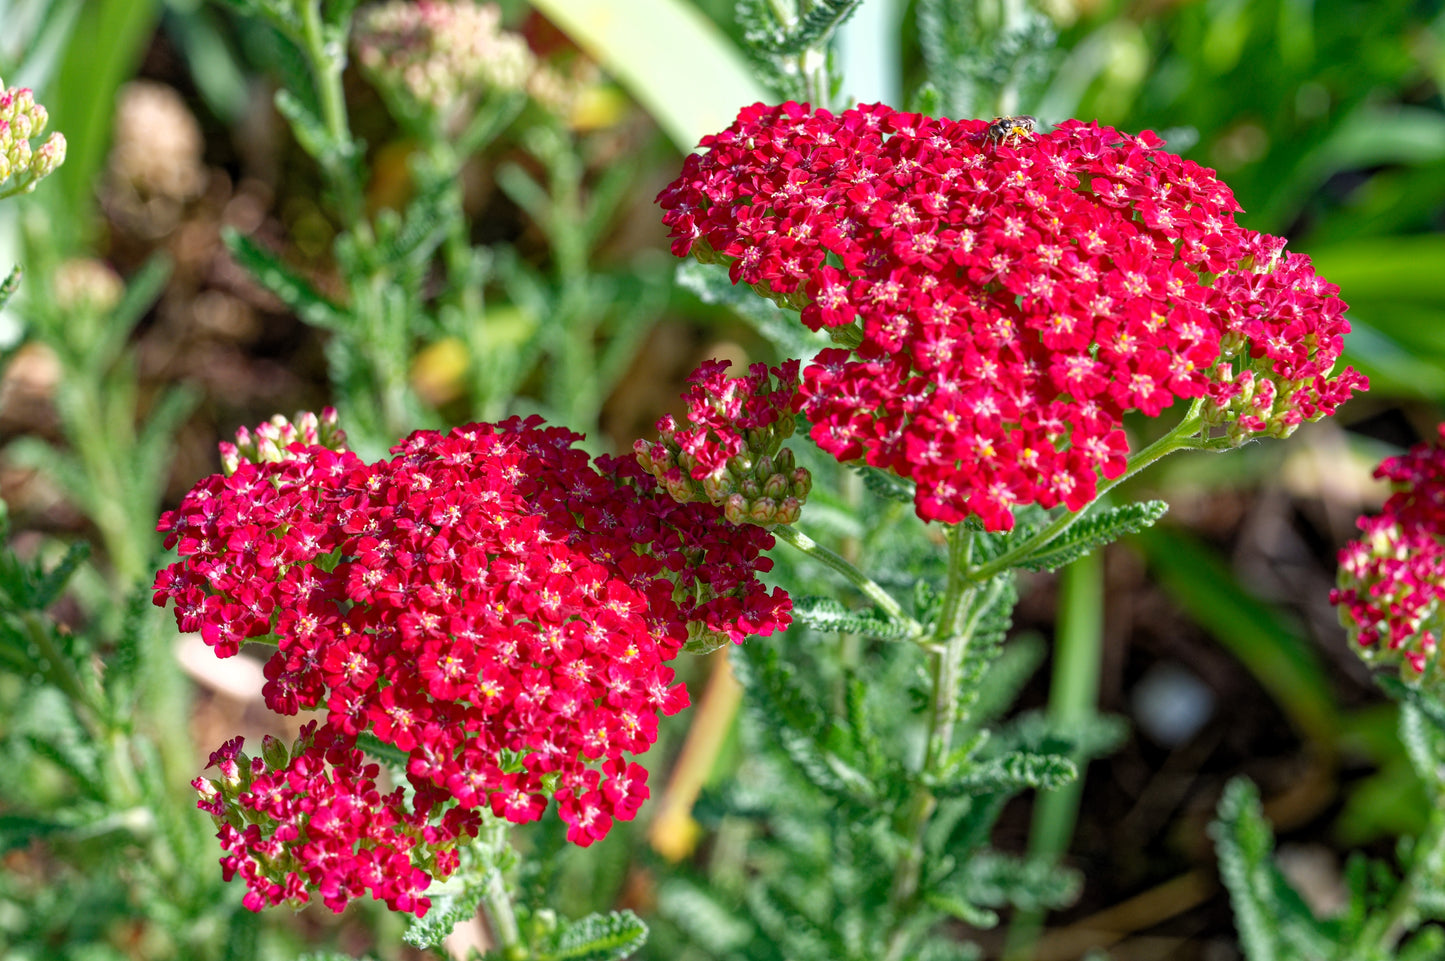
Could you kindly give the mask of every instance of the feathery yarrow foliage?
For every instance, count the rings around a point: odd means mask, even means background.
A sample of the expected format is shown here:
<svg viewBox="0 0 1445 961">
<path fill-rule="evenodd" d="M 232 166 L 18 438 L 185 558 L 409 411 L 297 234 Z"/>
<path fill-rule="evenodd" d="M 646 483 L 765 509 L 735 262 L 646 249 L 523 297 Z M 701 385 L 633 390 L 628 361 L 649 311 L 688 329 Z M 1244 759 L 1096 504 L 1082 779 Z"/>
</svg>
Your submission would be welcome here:
<svg viewBox="0 0 1445 961">
<path fill-rule="evenodd" d="M 628 759 L 655 743 L 659 718 L 686 707 L 688 695 L 667 664 L 694 632 L 738 639 L 787 627 L 788 595 L 759 584 L 773 537 L 757 526 L 732 526 L 711 504 L 677 504 L 630 458 L 592 458 L 574 446 L 581 436 L 533 418 L 414 434 L 393 448 L 393 458 L 368 465 L 342 447 L 343 435 L 330 412 L 243 431 L 226 455 L 229 473 L 201 480 L 158 525 L 181 558 L 157 575 L 155 603 L 173 600 L 179 628 L 197 632 L 223 658 L 251 640 L 277 645 L 265 668 L 264 700 L 277 713 L 326 712 L 296 747 L 244 760 L 237 740 L 212 757 L 221 777 L 197 779 L 202 806 L 218 819 L 225 873 L 245 878 L 248 907 L 307 900 L 314 891 L 335 911 L 367 892 L 398 910 L 426 912 L 428 883 L 456 869 L 455 846 L 477 835 L 483 808 L 516 823 L 536 820 L 552 798 L 573 842 L 585 846 L 606 835 L 614 820 L 630 820 L 648 794 L 645 769 Z M 405 755 L 409 792 L 380 793 L 377 767 L 360 754 L 367 736 Z"/>
<path fill-rule="evenodd" d="M 824 350 L 804 368 L 797 407 L 811 421 L 813 440 L 842 461 L 864 461 L 916 482 L 915 507 L 922 519 L 955 523 L 975 514 L 989 530 L 1009 530 L 1018 505 L 1081 509 L 1096 497 L 1098 477 L 1118 478 L 1129 454 L 1121 419 L 1130 410 L 1156 417 L 1179 398 L 1206 398 L 1204 423 L 1237 444 L 1260 433 L 1282 436 L 1333 411 L 1366 381 L 1352 369 L 1333 374 L 1348 326 L 1336 288 L 1316 276 L 1305 256 L 1284 253 L 1281 239 L 1245 230 L 1233 221 L 1239 205 L 1213 172 L 1163 150 L 1159 138 L 1070 120 L 1042 135 L 1023 125 L 937 119 L 871 104 L 835 114 L 790 102 L 746 107 L 728 130 L 704 138 L 675 181 L 659 194 L 676 254 L 728 265 L 731 278 L 794 310 L 810 330 L 826 329 L 842 347 Z"/>
<path fill-rule="evenodd" d="M 1338 586 L 1329 595 L 1357 653 L 1368 662 L 1385 666 L 1399 665 L 1409 680 L 1421 679 L 1435 658 L 1440 635 L 1441 600 L 1445 598 L 1445 425 L 1440 425 L 1437 443 L 1420 443 L 1404 454 L 1382 461 L 1373 476 L 1390 481 L 1394 490 L 1378 516 L 1358 518 L 1358 525 L 1364 536 L 1339 552 Z"/>
<path fill-rule="evenodd" d="M 6 88 L 0 80 L 0 197 L 33 190 L 38 183 L 60 166 L 66 156 L 66 140 L 63 134 L 54 132 L 39 146 L 30 143 L 43 134 L 48 123 L 48 111 L 36 101 L 30 88 Z"/>
</svg>

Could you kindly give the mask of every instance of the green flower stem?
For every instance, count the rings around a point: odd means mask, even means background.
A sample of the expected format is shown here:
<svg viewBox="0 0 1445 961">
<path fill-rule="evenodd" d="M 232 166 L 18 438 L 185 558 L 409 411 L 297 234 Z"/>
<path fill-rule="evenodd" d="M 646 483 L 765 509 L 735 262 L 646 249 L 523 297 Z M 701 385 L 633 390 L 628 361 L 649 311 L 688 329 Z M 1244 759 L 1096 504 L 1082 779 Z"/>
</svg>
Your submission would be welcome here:
<svg viewBox="0 0 1445 961">
<path fill-rule="evenodd" d="M 502 955 L 508 961 L 521 961 L 530 955 L 522 941 L 518 923 L 500 870 L 492 869 L 489 873 L 484 899 L 492 933 L 496 939 Z"/>
<path fill-rule="evenodd" d="M 830 568 L 843 576 L 891 618 L 908 626 L 910 638 L 916 639 L 922 637 L 923 627 L 905 612 L 891 595 L 842 556 L 819 544 L 797 529 L 787 525 L 780 525 L 770 530 L 773 535 L 812 559 Z"/>
<path fill-rule="evenodd" d="M 1445 856 L 1445 811 L 1437 800 L 1425 832 L 1416 840 L 1410 857 L 1411 868 L 1384 909 L 1374 914 L 1365 924 L 1348 957 L 1393 956 L 1395 946 L 1406 933 L 1419 923 L 1418 898 L 1423 889 L 1432 888 L 1432 880 L 1439 877 Z"/>
<path fill-rule="evenodd" d="M 323 122 L 333 143 L 334 154 L 324 163 L 338 192 L 344 220 L 353 229 L 361 225 L 363 208 L 359 187 L 346 168 L 347 158 L 351 155 L 352 141 L 342 83 L 342 74 L 345 64 L 344 45 L 341 51 L 329 50 L 322 21 L 319 0 L 307 0 L 300 5 L 301 23 L 300 44 L 308 60 L 316 82 Z"/>
<path fill-rule="evenodd" d="M 1124 472 L 1112 480 L 1106 480 L 1099 485 L 1095 500 L 1126 480 L 1169 454 L 1182 449 L 1215 449 L 1209 441 L 1200 440 L 1198 436 L 1204 425 L 1200 413 L 1203 399 L 1195 401 L 1182 421 L 1166 434 L 1129 458 Z M 1040 549 L 1065 532 L 1092 507 L 1093 503 L 1078 511 L 1063 513 L 1037 532 L 1001 555 L 969 571 L 967 575 L 970 581 L 981 583 L 1013 567 L 1015 563 Z"/>
<path fill-rule="evenodd" d="M 938 803 L 923 781 L 936 771 L 949 752 L 957 710 L 959 672 L 977 623 L 1003 588 L 1001 580 L 992 585 L 983 603 L 973 603 L 980 586 L 966 576 L 972 554 L 972 536 L 957 524 L 948 528 L 948 571 L 946 591 L 932 638 L 929 671 L 932 681 L 925 750 L 913 796 L 897 829 L 900 835 L 909 840 L 909 846 L 896 864 L 889 900 L 892 925 L 883 961 L 900 961 L 905 957 L 915 929 L 910 921 L 921 878 L 926 830 Z"/>
<path fill-rule="evenodd" d="M 1048 710 L 1049 720 L 1060 729 L 1080 728 L 1096 714 L 1103 638 L 1103 566 L 1101 554 L 1095 551 L 1068 564 L 1060 574 L 1057 627 Z M 1035 802 L 1029 847 L 1030 856 L 1053 864 L 1067 851 L 1077 818 L 1083 787 L 1082 768 L 1078 779 L 1052 791 L 1038 793 Z M 1031 957 L 1043 923 L 1044 911 L 1036 909 L 1017 913 L 1010 928 L 1005 958 L 1022 961 Z"/>
</svg>

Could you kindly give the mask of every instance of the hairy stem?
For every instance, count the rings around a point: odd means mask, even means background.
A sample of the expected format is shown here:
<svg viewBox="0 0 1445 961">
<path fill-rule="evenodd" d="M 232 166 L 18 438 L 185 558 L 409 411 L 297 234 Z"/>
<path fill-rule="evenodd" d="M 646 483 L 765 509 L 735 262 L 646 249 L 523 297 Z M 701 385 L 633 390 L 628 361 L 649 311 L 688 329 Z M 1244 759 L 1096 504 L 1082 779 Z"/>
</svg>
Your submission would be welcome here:
<svg viewBox="0 0 1445 961">
<path fill-rule="evenodd" d="M 944 599 L 934 631 L 928 671 L 932 680 L 925 749 L 914 794 L 897 829 L 910 843 L 896 865 L 889 900 L 892 928 L 887 939 L 884 961 L 899 961 L 907 955 L 914 927 L 909 923 L 918 894 L 924 856 L 925 834 L 938 802 L 924 781 L 937 770 L 948 753 L 957 712 L 959 672 L 980 615 L 990 604 L 973 604 L 979 586 L 966 576 L 971 557 L 972 537 L 960 525 L 948 528 L 948 577 Z"/>
<path fill-rule="evenodd" d="M 919 639 L 923 632 L 922 626 L 906 613 L 891 595 L 842 556 L 819 544 L 797 529 L 786 525 L 780 525 L 770 531 L 776 537 L 812 559 L 830 568 L 843 576 L 890 618 L 907 625 L 910 638 Z"/>
<path fill-rule="evenodd" d="M 1098 552 L 1081 557 L 1064 568 L 1060 576 L 1057 626 L 1048 711 L 1049 720 L 1063 730 L 1081 727 L 1096 715 L 1103 636 L 1103 562 Z M 1078 779 L 1052 791 L 1038 793 L 1035 803 L 1029 845 L 1029 856 L 1053 863 L 1067 851 L 1077 818 L 1083 787 L 1083 758 L 1074 757 L 1081 765 Z M 1005 958 L 1022 960 L 1030 958 L 1045 917 L 1042 909 L 1018 912 L 1011 924 Z"/>
</svg>

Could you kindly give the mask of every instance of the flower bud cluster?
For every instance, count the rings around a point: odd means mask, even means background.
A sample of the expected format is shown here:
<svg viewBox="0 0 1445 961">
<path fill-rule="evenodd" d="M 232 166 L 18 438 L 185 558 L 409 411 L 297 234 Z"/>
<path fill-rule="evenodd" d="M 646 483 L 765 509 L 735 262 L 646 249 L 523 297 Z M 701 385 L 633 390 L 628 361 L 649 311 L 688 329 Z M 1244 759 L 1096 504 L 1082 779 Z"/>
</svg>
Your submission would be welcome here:
<svg viewBox="0 0 1445 961">
<path fill-rule="evenodd" d="M 915 481 L 918 515 L 952 524 L 974 515 L 991 531 L 1012 528 L 1014 507 L 1027 504 L 1080 510 L 1095 498 L 1099 477 L 1116 478 L 1126 469 L 1125 413 L 1157 416 L 1178 399 L 1207 399 L 1213 426 L 1225 425 L 1237 441 L 1261 433 L 1280 434 L 1331 412 L 1366 380 L 1351 368 L 1334 374 L 1347 326 L 1336 288 L 1315 276 L 1306 257 L 1282 254 L 1283 242 L 1236 225 L 1237 202 L 1213 172 L 1165 151 L 1152 132 L 1136 136 L 1073 120 L 1036 135 L 1030 124 L 936 119 L 872 104 L 835 114 L 793 103 L 745 108 L 731 128 L 701 141 L 708 153 L 687 157 L 681 176 L 659 194 L 676 255 L 729 264 L 731 278 L 799 311 L 809 330 L 828 329 L 840 347 L 823 351 L 803 369 L 798 409 L 810 419 L 814 441 L 842 461 L 861 460 Z"/>
<path fill-rule="evenodd" d="M 684 428 L 669 414 L 658 421 L 658 441 L 637 440 L 634 447 L 639 462 L 678 503 L 705 502 L 721 508 L 729 523 L 765 526 L 795 523 L 811 488 L 811 476 L 781 444 L 795 432 L 792 410 L 799 382 L 799 362 L 793 359 L 770 371 L 766 364 L 752 364 L 746 377 L 728 378 L 726 361 L 710 360 L 699 366 L 690 377 Z"/>
<path fill-rule="evenodd" d="M 479 3 L 474 0 L 392 0 L 363 9 L 353 33 L 362 69 L 385 91 L 396 92 L 447 121 L 456 120 L 486 88 L 525 90 L 545 106 L 559 106 L 570 100 L 567 82 L 534 55 L 521 35 L 502 29 L 500 8 L 494 3 Z"/>
<path fill-rule="evenodd" d="M 1377 517 L 1361 517 L 1357 524 L 1365 536 L 1348 544 L 1339 554 L 1338 586 L 1329 595 L 1359 655 L 1369 663 L 1402 667 L 1408 677 L 1420 678 L 1435 659 L 1442 628 L 1442 603 L 1445 599 L 1445 425 L 1440 425 L 1438 443 L 1417 445 L 1405 454 L 1385 460 L 1375 472 L 1375 477 L 1391 480 L 1394 491 Z"/>
<path fill-rule="evenodd" d="M 773 537 L 757 527 L 734 527 L 710 504 L 677 504 L 630 458 L 590 457 L 574 446 L 581 436 L 531 419 L 412 434 L 377 464 L 306 440 L 339 440 L 333 416 L 264 425 L 235 446 L 234 469 L 202 480 L 158 525 L 181 558 L 157 575 L 155 601 L 173 601 L 179 628 L 196 632 L 224 658 L 250 640 L 276 645 L 265 667 L 264 699 L 276 712 L 325 711 L 312 741 L 293 752 L 265 751 L 248 785 L 201 780 L 202 806 L 224 821 L 225 870 L 246 879 L 252 907 L 319 896 L 335 910 L 366 891 L 402 910 L 426 911 L 426 885 L 454 869 L 451 847 L 476 834 L 482 808 L 515 822 L 536 820 L 553 800 L 573 842 L 585 846 L 606 835 L 614 820 L 630 820 L 648 794 L 646 770 L 630 759 L 655 743 L 659 718 L 687 706 L 687 693 L 666 664 L 694 632 L 767 635 L 790 622 L 788 596 L 759 582 Z M 364 733 L 404 753 L 410 792 L 382 795 L 356 747 Z"/>
<path fill-rule="evenodd" d="M 48 122 L 48 114 L 45 108 L 35 102 L 33 92 L 28 88 L 5 88 L 0 82 L 0 196 L 33 190 L 40 180 L 52 173 L 64 160 L 66 152 L 66 139 L 60 132 L 53 132 L 40 146 L 32 146 L 31 140 L 42 136 Z"/>
<path fill-rule="evenodd" d="M 223 474 L 230 477 L 242 464 L 280 463 L 284 460 L 304 457 L 303 453 L 291 451 L 292 446 L 319 447 L 335 452 L 346 451 L 346 433 L 339 425 L 338 414 L 334 408 L 326 407 L 319 416 L 311 411 L 300 411 L 291 421 L 278 414 L 252 431 L 243 426 L 237 431 L 235 443 L 222 442 L 219 446 Z"/>
</svg>

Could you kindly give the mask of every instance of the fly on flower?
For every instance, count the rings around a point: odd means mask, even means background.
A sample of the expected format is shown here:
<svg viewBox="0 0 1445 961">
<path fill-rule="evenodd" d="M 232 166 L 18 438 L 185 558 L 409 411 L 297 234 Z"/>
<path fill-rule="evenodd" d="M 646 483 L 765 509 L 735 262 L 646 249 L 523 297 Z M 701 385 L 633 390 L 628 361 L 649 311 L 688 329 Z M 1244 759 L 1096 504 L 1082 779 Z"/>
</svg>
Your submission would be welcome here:
<svg viewBox="0 0 1445 961">
<path fill-rule="evenodd" d="M 1038 127 L 1038 120 L 1030 114 L 996 118 L 985 131 L 985 135 L 988 140 L 1002 144 L 1010 144 L 1022 139 L 1031 138 Z"/>
</svg>

